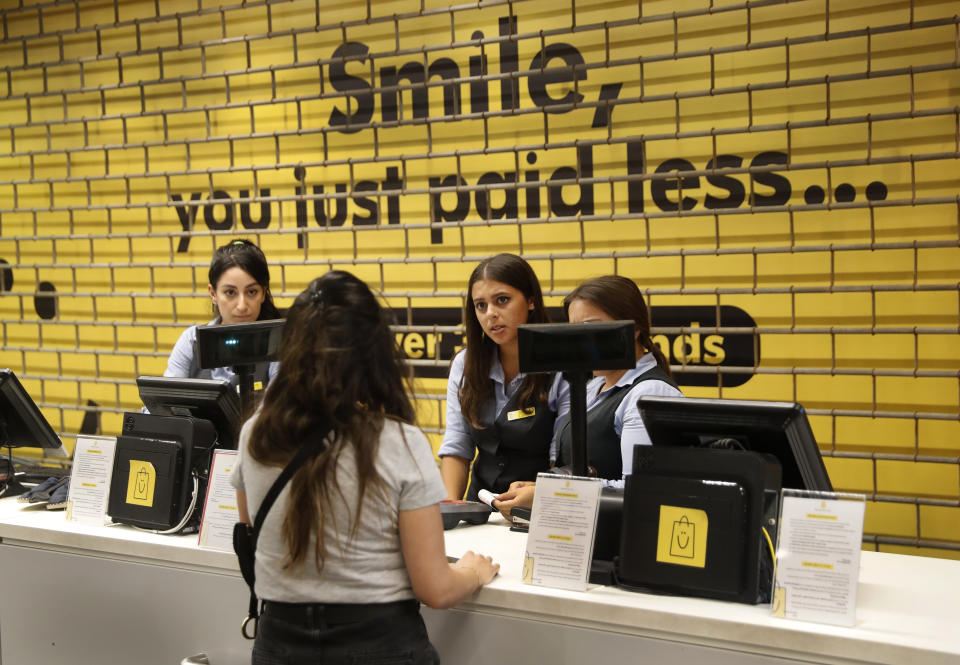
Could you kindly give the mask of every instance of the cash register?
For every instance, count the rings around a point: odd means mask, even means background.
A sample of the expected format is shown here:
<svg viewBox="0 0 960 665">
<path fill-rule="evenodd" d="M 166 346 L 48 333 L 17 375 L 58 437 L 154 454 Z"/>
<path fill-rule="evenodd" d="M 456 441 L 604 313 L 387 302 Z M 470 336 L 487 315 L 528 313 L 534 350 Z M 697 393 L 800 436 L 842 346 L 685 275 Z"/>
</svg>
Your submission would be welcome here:
<svg viewBox="0 0 960 665">
<path fill-rule="evenodd" d="M 762 602 L 769 598 L 780 486 L 819 490 L 832 489 L 803 407 L 793 403 L 691 398 L 641 397 L 638 406 L 653 445 L 634 447 L 633 474 L 626 476 L 624 489 L 606 487 L 601 494 L 590 575 L 591 583 L 618 585 L 633 590 L 711 597 L 748 603 Z M 571 387 L 572 474 L 582 476 L 597 475 L 587 462 L 585 383 L 592 369 L 630 369 L 636 364 L 633 321 L 569 324 L 519 325 L 520 372 L 563 371 Z"/>
<path fill-rule="evenodd" d="M 236 324 L 198 327 L 196 352 L 201 369 L 230 366 L 240 378 L 239 391 L 227 381 L 211 379 L 140 376 L 137 380 L 140 396 L 148 413 L 130 412 L 123 414 L 122 431 L 118 437 L 107 513 L 114 521 L 166 534 L 195 532 L 198 528 L 213 450 L 217 448 L 235 448 L 244 414 L 253 410 L 253 369 L 256 363 L 274 360 L 282 337 L 283 319 Z"/>
</svg>

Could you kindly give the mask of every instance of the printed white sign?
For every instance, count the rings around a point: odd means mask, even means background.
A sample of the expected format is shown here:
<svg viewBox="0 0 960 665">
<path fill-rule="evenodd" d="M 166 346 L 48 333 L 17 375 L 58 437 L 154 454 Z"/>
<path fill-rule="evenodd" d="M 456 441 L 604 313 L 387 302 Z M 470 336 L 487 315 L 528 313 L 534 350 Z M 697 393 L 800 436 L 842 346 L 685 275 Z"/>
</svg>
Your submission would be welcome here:
<svg viewBox="0 0 960 665">
<path fill-rule="evenodd" d="M 76 440 L 66 512 L 66 516 L 69 521 L 88 524 L 102 525 L 108 520 L 106 515 L 116 444 L 116 437 L 78 436 Z"/>
<path fill-rule="evenodd" d="M 239 521 L 236 491 L 230 483 L 230 476 L 238 459 L 236 450 L 215 450 L 211 466 L 199 536 L 199 547 L 233 552 L 232 540 L 234 524 Z"/>
<path fill-rule="evenodd" d="M 782 502 L 772 609 L 774 616 L 831 624 L 850 626 L 855 624 L 856 602 L 865 504 L 864 500 L 847 500 L 793 496 L 784 496 Z"/>
<path fill-rule="evenodd" d="M 538 473 L 522 574 L 523 581 L 530 584 L 575 590 L 586 590 L 589 573 L 602 483 L 601 479 Z"/>
</svg>

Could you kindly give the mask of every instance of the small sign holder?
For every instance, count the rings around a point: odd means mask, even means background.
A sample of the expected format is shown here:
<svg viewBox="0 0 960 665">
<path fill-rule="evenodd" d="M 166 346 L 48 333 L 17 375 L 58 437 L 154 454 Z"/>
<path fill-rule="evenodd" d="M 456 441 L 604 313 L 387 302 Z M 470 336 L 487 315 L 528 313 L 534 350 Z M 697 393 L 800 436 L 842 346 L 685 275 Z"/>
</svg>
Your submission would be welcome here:
<svg viewBox="0 0 960 665">
<path fill-rule="evenodd" d="M 776 617 L 847 626 L 855 625 L 858 581 L 866 497 L 861 494 L 782 489 L 771 612 Z"/>
<path fill-rule="evenodd" d="M 230 476 L 239 459 L 236 450 L 216 449 L 213 455 L 197 545 L 201 548 L 233 552 L 233 534 L 234 524 L 239 521 L 236 491 L 230 483 Z"/>
<path fill-rule="evenodd" d="M 592 555 L 602 482 L 597 478 L 541 473 L 538 474 L 522 572 L 523 581 L 529 584 L 582 591 L 586 590 Z"/>
<path fill-rule="evenodd" d="M 103 526 L 107 521 L 107 506 L 111 482 L 116 444 L 116 437 L 80 435 L 76 439 L 66 511 L 67 521 Z"/>
</svg>

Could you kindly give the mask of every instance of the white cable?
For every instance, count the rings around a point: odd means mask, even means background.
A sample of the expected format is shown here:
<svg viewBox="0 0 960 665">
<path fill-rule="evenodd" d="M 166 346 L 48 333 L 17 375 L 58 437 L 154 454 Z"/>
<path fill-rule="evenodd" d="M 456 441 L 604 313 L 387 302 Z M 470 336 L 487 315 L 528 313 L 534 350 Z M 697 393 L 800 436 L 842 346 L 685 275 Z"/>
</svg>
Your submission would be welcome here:
<svg viewBox="0 0 960 665">
<path fill-rule="evenodd" d="M 148 529 L 132 525 L 135 529 L 161 535 L 176 533 L 185 526 L 192 516 L 197 501 L 199 486 L 199 481 L 196 472 L 192 472 L 193 486 L 193 491 L 190 505 L 179 524 L 172 528 L 165 530 L 160 530 Z"/>
</svg>

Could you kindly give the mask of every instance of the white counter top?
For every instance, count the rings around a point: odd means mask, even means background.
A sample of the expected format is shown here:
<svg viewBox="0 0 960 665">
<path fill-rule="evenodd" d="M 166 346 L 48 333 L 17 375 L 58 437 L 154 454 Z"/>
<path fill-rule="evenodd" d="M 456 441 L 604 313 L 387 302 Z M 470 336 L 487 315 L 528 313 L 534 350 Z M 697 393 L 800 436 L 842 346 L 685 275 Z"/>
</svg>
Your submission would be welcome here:
<svg viewBox="0 0 960 665">
<path fill-rule="evenodd" d="M 558 624 L 779 658 L 827 663 L 960 664 L 960 622 L 954 602 L 960 597 L 960 561 L 868 552 L 862 554 L 856 627 L 848 628 L 773 618 L 767 607 L 700 599 L 635 593 L 610 587 L 592 586 L 584 593 L 537 587 L 522 583 L 520 577 L 526 534 L 512 532 L 497 514 L 484 526 L 460 526 L 445 533 L 448 555 L 459 556 L 469 549 L 491 555 L 501 564 L 501 572 L 494 582 L 457 608 L 466 612 Z M 63 513 L 17 504 L 14 499 L 0 499 L 0 539 L 4 544 L 46 549 L 154 565 L 240 576 L 233 553 L 198 549 L 196 534 L 185 536 L 159 535 L 122 526 L 88 526 L 67 522 Z"/>
<path fill-rule="evenodd" d="M 198 534 L 181 535 L 163 535 L 136 529 L 126 525 L 114 524 L 107 526 L 88 525 L 67 521 L 64 511 L 50 511 L 45 509 L 45 504 L 19 504 L 13 497 L 0 499 L 0 539 L 7 543 L 78 553 L 94 553 L 104 558 L 112 558 L 218 572 L 234 572 L 240 576 L 234 553 L 202 549 L 197 546 Z"/>
<path fill-rule="evenodd" d="M 460 526 L 446 533 L 447 554 L 458 556 L 469 549 L 493 556 L 501 565 L 501 573 L 494 582 L 461 607 L 475 611 L 505 614 L 546 621 L 561 620 L 568 624 L 642 636 L 780 657 L 839 663 L 939 664 L 960 662 L 960 617 L 955 603 L 960 596 L 960 561 L 871 552 L 862 552 L 856 626 L 850 628 L 773 618 L 768 605 L 751 605 L 703 599 L 638 593 L 592 584 L 585 593 L 535 587 L 523 583 L 520 578 L 526 535 L 510 531 L 505 521 L 494 515 L 486 526 Z"/>
</svg>

